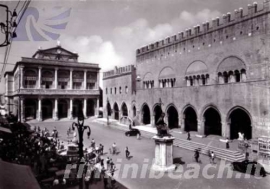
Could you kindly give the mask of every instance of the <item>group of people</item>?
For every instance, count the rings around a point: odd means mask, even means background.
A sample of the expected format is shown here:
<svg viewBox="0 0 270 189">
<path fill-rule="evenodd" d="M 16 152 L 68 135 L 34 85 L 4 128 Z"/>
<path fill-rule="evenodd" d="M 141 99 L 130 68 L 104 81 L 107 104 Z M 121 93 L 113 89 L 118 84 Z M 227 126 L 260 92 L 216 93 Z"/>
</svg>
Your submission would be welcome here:
<svg viewBox="0 0 270 189">
<path fill-rule="evenodd" d="M 35 174 L 37 175 L 46 173 L 48 168 L 50 167 L 50 163 L 56 158 L 56 154 L 57 148 L 61 147 L 60 141 L 56 139 L 48 139 L 45 135 L 45 129 L 44 132 L 39 132 L 31 133 L 25 129 L 24 130 L 22 125 L 21 128 L 13 130 L 12 137 L 6 138 L 1 141 L 0 148 L 0 158 L 8 162 L 30 166 Z M 19 124 L 21 123 L 16 123 Z"/>
<path fill-rule="evenodd" d="M 200 153 L 201 149 L 199 148 L 200 149 L 196 149 L 194 153 L 194 158 L 197 163 L 201 163 L 200 157 Z M 210 161 L 211 164 L 215 164 L 215 160 L 216 156 L 214 152 L 209 150 L 208 153 L 208 154 Z"/>
</svg>

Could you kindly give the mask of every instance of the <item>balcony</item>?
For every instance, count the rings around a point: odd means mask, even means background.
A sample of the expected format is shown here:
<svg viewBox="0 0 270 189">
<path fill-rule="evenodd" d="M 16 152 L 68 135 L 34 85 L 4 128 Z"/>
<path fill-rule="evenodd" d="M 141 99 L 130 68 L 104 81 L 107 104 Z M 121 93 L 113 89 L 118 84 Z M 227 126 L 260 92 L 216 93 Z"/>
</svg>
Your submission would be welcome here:
<svg viewBox="0 0 270 189">
<path fill-rule="evenodd" d="M 78 89 L 80 90 L 72 89 L 73 90 L 67 89 L 20 89 L 20 90 L 14 93 L 14 95 L 99 95 L 99 90 L 95 89 L 96 90 L 88 90 Z"/>
</svg>

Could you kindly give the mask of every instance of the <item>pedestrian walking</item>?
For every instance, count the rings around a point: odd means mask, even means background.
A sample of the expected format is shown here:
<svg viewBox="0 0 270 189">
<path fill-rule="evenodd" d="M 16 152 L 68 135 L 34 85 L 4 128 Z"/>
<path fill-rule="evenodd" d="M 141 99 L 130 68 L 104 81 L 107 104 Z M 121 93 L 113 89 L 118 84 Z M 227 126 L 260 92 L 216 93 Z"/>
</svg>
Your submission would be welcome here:
<svg viewBox="0 0 270 189">
<path fill-rule="evenodd" d="M 226 142 L 226 149 L 229 149 L 230 148 L 229 143 L 229 139 L 227 137 Z"/>
<path fill-rule="evenodd" d="M 126 157 L 128 160 L 130 156 L 130 152 L 127 146 L 125 151 L 126 155 Z"/>
<path fill-rule="evenodd" d="M 107 156 L 106 162 L 106 166 L 107 170 L 109 170 L 110 160 L 109 156 L 108 158 Z"/>
<path fill-rule="evenodd" d="M 93 149 L 94 151 L 95 149 L 95 142 L 94 137 L 91 141 L 91 146 Z"/>
<path fill-rule="evenodd" d="M 112 154 L 116 154 L 116 143 L 114 142 L 112 146 Z"/>
<path fill-rule="evenodd" d="M 104 146 L 101 144 L 100 143 L 98 153 L 101 155 L 103 155 L 103 152 Z"/>
<path fill-rule="evenodd" d="M 191 137 L 190 132 L 187 132 L 187 140 L 191 140 Z"/>
<path fill-rule="evenodd" d="M 197 148 L 195 151 L 194 157 L 197 163 L 199 163 L 199 154 L 200 156 L 199 151 Z"/>
<path fill-rule="evenodd" d="M 214 164 L 215 162 L 215 155 L 213 151 L 211 152 L 210 163 Z"/>
</svg>

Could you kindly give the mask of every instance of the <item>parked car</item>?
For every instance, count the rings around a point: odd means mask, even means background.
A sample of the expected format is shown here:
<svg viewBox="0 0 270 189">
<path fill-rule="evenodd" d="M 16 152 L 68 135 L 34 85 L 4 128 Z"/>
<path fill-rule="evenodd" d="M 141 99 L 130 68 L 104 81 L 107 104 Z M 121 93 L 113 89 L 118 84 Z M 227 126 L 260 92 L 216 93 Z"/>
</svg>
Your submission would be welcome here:
<svg viewBox="0 0 270 189">
<path fill-rule="evenodd" d="M 244 173 L 248 173 L 252 175 L 256 175 L 265 177 L 267 173 L 264 168 L 261 164 L 255 161 L 254 161 L 245 160 L 241 162 L 233 162 L 232 165 L 233 170 L 234 170 Z"/>
<path fill-rule="evenodd" d="M 125 132 L 125 135 L 129 137 L 130 136 L 137 136 L 138 137 L 139 136 L 140 138 L 141 134 L 140 131 L 137 129 L 130 129 L 129 131 Z"/>
</svg>

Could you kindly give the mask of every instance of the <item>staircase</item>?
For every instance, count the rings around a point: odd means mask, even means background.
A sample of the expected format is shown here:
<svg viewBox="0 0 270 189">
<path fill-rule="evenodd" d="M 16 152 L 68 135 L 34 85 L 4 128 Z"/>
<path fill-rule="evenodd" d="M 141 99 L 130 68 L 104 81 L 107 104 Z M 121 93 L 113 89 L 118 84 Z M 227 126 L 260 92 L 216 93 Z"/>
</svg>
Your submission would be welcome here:
<svg viewBox="0 0 270 189">
<path fill-rule="evenodd" d="M 214 147 L 209 145 L 202 144 L 197 142 L 176 138 L 174 141 L 174 146 L 182 148 L 187 150 L 194 151 L 197 149 L 200 149 L 200 153 L 208 156 L 209 152 L 209 151 L 213 151 L 215 154 L 217 158 L 228 161 L 232 162 L 237 161 L 241 161 L 245 159 L 245 155 L 238 151 L 233 151 L 221 148 Z M 147 138 L 151 138 L 157 134 L 145 131 L 140 130 L 140 131 L 142 135 L 143 136 Z M 116 128 L 124 131 L 130 130 L 128 129 L 130 128 L 121 126 L 116 123 L 110 124 Z"/>
<path fill-rule="evenodd" d="M 200 153 L 208 156 L 209 152 L 209 151 L 213 151 L 215 153 L 216 157 L 221 159 L 224 160 L 232 162 L 237 161 L 241 161 L 245 159 L 245 155 L 238 151 L 233 151 L 225 149 L 215 147 L 199 143 L 192 141 L 185 140 L 176 138 L 174 141 L 174 146 L 176 146 L 187 150 L 194 151 L 197 149 L 201 149 L 200 152 Z M 148 138 L 151 138 L 156 134 L 143 131 L 141 131 L 142 135 Z"/>
</svg>

